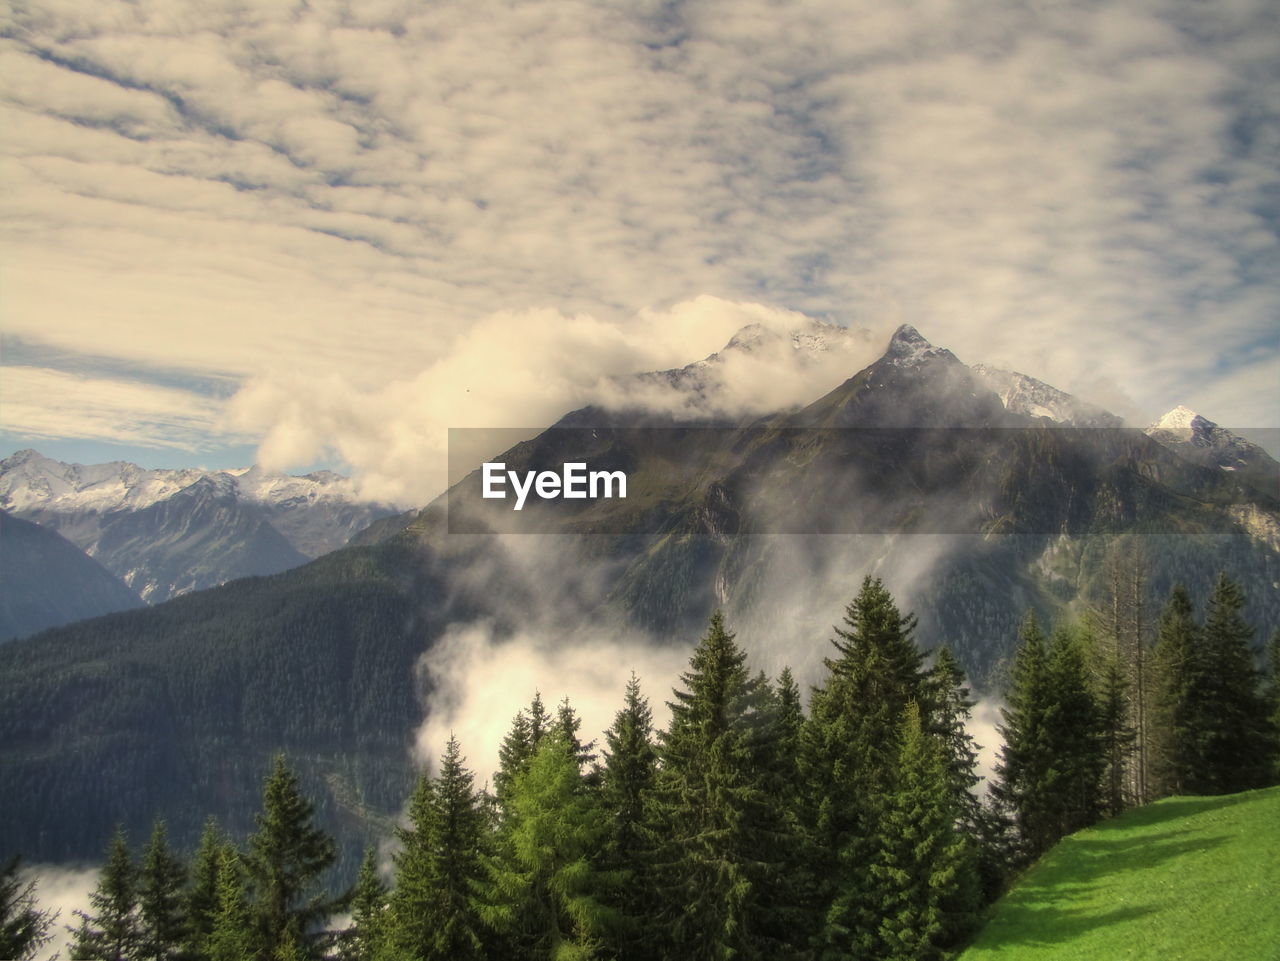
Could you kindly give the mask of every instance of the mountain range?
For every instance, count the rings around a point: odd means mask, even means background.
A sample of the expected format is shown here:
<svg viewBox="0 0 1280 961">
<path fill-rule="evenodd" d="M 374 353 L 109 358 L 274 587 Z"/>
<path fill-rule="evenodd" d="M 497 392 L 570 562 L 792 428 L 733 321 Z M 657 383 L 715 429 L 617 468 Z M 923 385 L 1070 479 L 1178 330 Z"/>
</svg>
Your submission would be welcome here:
<svg viewBox="0 0 1280 961">
<path fill-rule="evenodd" d="M 59 533 L 127 585 L 140 600 L 152 604 L 241 577 L 280 573 L 345 545 L 351 535 L 391 512 L 387 507 L 362 501 L 349 480 L 329 470 L 297 477 L 255 468 L 217 472 L 195 468 L 148 470 L 124 461 L 90 466 L 67 464 L 24 449 L 0 461 L 0 509 Z"/>
<path fill-rule="evenodd" d="M 1148 601 L 1154 608 L 1177 580 L 1200 592 L 1221 568 L 1240 580 L 1249 599 L 1246 616 L 1259 627 L 1280 626 L 1280 502 L 1243 481 L 1241 466 L 1190 460 L 1168 442 L 1024 375 L 972 367 L 904 325 L 879 357 L 809 404 L 753 416 L 732 405 L 718 411 L 715 358 L 693 372 L 651 375 L 676 388 L 694 376 L 699 399 L 687 408 L 624 403 L 583 408 L 496 458 L 515 471 L 550 469 L 573 460 L 628 474 L 627 498 L 537 504 L 513 527 L 510 506 L 484 500 L 475 471 L 418 513 L 375 523 L 351 545 L 290 571 L 191 592 L 154 607 L 85 621 L 0 647 L 0 847 L 45 860 L 95 856 L 117 821 L 141 837 L 153 815 L 168 817 L 173 835 L 188 844 L 209 812 L 235 833 L 249 830 L 261 771 L 276 750 L 290 754 L 325 820 L 353 838 L 379 830 L 404 798 L 413 773 L 412 736 L 427 714 L 442 709 L 429 655 L 461 626 L 479 626 L 496 643 L 532 632 L 566 645 L 583 636 L 618 636 L 653 645 L 690 645 L 712 609 L 721 608 L 756 662 L 773 669 L 789 662 L 803 680 L 826 653 L 830 630 L 865 574 L 879 575 L 905 606 L 919 613 L 918 641 L 926 648 L 947 642 L 981 690 L 997 686 L 1025 610 L 1049 620 L 1099 602 L 1104 559 L 1118 541 L 1140 538 L 1146 546 Z M 1265 469 L 1262 451 L 1241 453 Z"/>
</svg>

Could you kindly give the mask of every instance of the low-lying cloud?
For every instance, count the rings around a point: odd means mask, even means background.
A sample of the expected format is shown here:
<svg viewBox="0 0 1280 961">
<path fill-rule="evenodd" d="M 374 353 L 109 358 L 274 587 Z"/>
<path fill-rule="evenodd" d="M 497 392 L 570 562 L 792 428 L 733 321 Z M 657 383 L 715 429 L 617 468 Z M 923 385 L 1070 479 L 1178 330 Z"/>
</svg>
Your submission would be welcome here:
<svg viewBox="0 0 1280 961">
<path fill-rule="evenodd" d="M 817 352 L 794 347 L 791 334 L 814 327 L 805 315 L 752 303 L 737 303 L 704 296 L 662 311 L 646 310 L 627 324 L 610 323 L 588 315 L 567 316 L 553 310 L 499 313 L 484 319 L 460 334 L 437 360 L 415 377 L 367 389 L 340 377 L 265 376 L 252 380 L 230 402 L 227 422 L 234 431 L 260 434 L 259 461 L 270 470 L 336 455 L 352 467 L 364 497 L 407 507 L 421 506 L 445 488 L 447 472 L 447 430 L 451 427 L 546 427 L 568 411 L 593 403 L 608 407 L 637 407 L 683 414 L 753 414 L 807 403 L 854 373 L 883 348 L 883 340 L 851 336 L 831 337 L 831 349 Z M 698 395 L 662 382 L 638 381 L 630 374 L 678 368 L 720 350 L 739 329 L 755 323 L 771 333 L 754 351 L 726 351 L 707 379 L 712 391 Z"/>
<path fill-rule="evenodd" d="M 22 884 L 35 881 L 35 895 L 39 910 L 56 912 L 56 916 L 49 930 L 52 938 L 36 956 L 36 961 L 52 961 L 56 958 L 68 958 L 73 934 L 67 927 L 77 927 L 76 911 L 89 911 L 91 907 L 89 899 L 99 880 L 100 870 L 96 868 L 76 868 L 47 864 L 24 865 L 21 875 Z"/>
<path fill-rule="evenodd" d="M 566 640 L 563 636 L 522 633 L 498 640 L 489 623 L 455 624 L 423 658 L 421 665 L 434 686 L 428 717 L 415 736 L 418 761 L 435 764 L 451 734 L 457 736 L 478 781 L 490 783 L 497 768 L 497 751 L 517 711 L 526 707 L 538 692 L 550 712 L 566 697 L 582 719 L 581 738 L 603 744 L 603 734 L 623 704 L 624 687 L 634 672 L 654 711 L 656 726 L 668 724 L 666 704 L 693 647 L 658 647 L 651 641 L 621 638 L 615 633 L 584 631 L 585 637 Z"/>
</svg>

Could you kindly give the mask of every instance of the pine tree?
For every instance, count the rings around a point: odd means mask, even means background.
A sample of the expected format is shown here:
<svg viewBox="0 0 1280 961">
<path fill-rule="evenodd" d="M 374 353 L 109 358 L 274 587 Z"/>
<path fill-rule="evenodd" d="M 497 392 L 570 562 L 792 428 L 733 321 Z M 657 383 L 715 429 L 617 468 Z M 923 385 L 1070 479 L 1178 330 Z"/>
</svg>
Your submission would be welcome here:
<svg viewBox="0 0 1280 961">
<path fill-rule="evenodd" d="M 798 765 L 804 721 L 800 689 L 789 666 L 784 666 L 778 678 L 776 687 L 778 740 L 777 749 L 786 766 L 785 778 L 791 790 L 797 789 L 799 784 L 799 769 Z"/>
<path fill-rule="evenodd" d="M 984 903 L 992 901 L 999 895 L 1004 881 L 1005 859 L 1000 818 L 983 803 L 977 789 L 982 779 L 977 772 L 980 749 L 969 729 L 974 705 L 965 673 L 949 648 L 944 646 L 938 649 L 927 675 L 923 718 L 926 731 L 939 741 L 947 774 L 947 789 L 958 812 L 957 827 L 968 839 L 973 849 Z"/>
<path fill-rule="evenodd" d="M 923 723 L 925 731 L 940 740 L 947 774 L 947 789 L 954 805 L 959 812 L 958 823 L 972 836 L 978 835 L 982 812 L 976 788 L 981 779 L 976 772 L 979 748 L 968 728 L 975 702 L 971 698 L 964 671 L 948 647 L 942 646 L 937 652 L 926 679 Z"/>
<path fill-rule="evenodd" d="M 503 954 L 537 961 L 584 961 L 597 957 L 603 941 L 611 937 L 618 918 L 602 896 L 615 880 L 593 869 L 590 857 L 604 839 L 606 827 L 597 796 L 583 781 L 571 746 L 561 730 L 552 730 L 544 736 L 541 746 L 511 786 L 500 855 L 491 861 L 491 901 L 486 915 L 509 935 L 514 950 Z"/>
<path fill-rule="evenodd" d="M 979 893 L 975 855 L 969 838 L 954 828 L 965 812 L 954 792 L 948 757 L 942 742 L 923 729 L 919 710 L 913 702 L 905 712 L 893 791 L 888 794 L 877 839 L 878 850 L 870 872 L 877 889 L 879 907 L 878 948 L 874 956 L 889 961 L 939 961 L 971 931 L 975 923 Z"/>
<path fill-rule="evenodd" d="M 1083 635 L 1082 643 L 1088 654 L 1092 692 L 1098 709 L 1098 735 L 1103 767 L 1101 779 L 1101 801 L 1104 812 L 1113 816 L 1127 809 L 1131 803 L 1141 803 L 1139 789 L 1147 793 L 1154 788 L 1155 777 L 1149 743 L 1139 771 L 1134 763 L 1139 739 L 1134 725 L 1140 713 L 1143 725 L 1147 725 L 1155 713 L 1146 702 L 1152 699 L 1145 693 L 1142 712 L 1135 712 L 1131 697 L 1131 671 L 1120 648 L 1115 643 L 1103 643 L 1092 631 Z"/>
<path fill-rule="evenodd" d="M 271 957 L 289 938 L 304 951 L 309 951 L 317 928 L 331 910 L 331 902 L 320 887 L 320 876 L 334 862 L 334 841 L 312 823 L 313 807 L 300 793 L 298 781 L 281 756 L 276 756 L 271 772 L 264 781 L 262 812 L 256 816 L 258 831 L 250 837 L 246 866 L 253 897 L 252 904 L 253 924 L 264 953 Z"/>
<path fill-rule="evenodd" d="M 272 947 L 268 950 L 264 939 L 257 929 L 245 891 L 246 873 L 238 853 L 227 844 L 219 851 L 216 896 L 210 932 L 203 952 L 210 961 L 268 961 L 283 939 L 278 931 L 271 940 Z"/>
<path fill-rule="evenodd" d="M 146 961 L 167 961 L 181 957 L 187 933 L 184 893 L 186 882 L 186 868 L 169 848 L 166 824 L 161 819 L 155 823 L 151 837 L 145 850 L 138 878 L 138 897 L 141 941 L 137 957 Z"/>
<path fill-rule="evenodd" d="M 184 955 L 193 961 L 207 961 L 207 949 L 218 907 L 218 876 L 224 852 L 230 845 L 222 834 L 214 818 L 210 817 L 205 824 L 199 844 L 191 864 L 189 885 L 185 895 L 185 911 L 187 925 Z"/>
<path fill-rule="evenodd" d="M 1079 642 L 1068 630 L 1057 630 L 1049 647 L 1033 616 L 1028 614 L 1021 628 L 1022 641 L 1016 653 L 1001 733 L 1004 743 L 992 793 L 1002 811 L 1010 818 L 1016 833 L 1015 862 L 1037 858 L 1066 834 L 1089 824 L 1097 817 L 1102 760 L 1097 737 L 1097 711 L 1089 691 Z"/>
<path fill-rule="evenodd" d="M 350 895 L 351 923 L 341 938 L 339 957 L 344 961 L 374 961 L 379 950 L 385 942 L 388 913 L 388 889 L 379 876 L 375 852 L 371 847 L 366 849 L 356 882 Z"/>
<path fill-rule="evenodd" d="M 666 902 L 662 925 L 685 958 L 786 958 L 786 939 L 795 933 L 781 930 L 795 892 L 789 891 L 782 870 L 786 851 L 795 844 L 779 799 L 770 796 L 759 775 L 776 767 L 778 730 L 768 685 L 748 674 L 744 654 L 716 611 L 682 678 L 685 690 L 675 690 L 670 730 L 659 735 L 661 765 L 654 795 L 656 824 L 664 842 L 658 869 Z"/>
<path fill-rule="evenodd" d="M 437 778 L 421 777 L 410 803 L 409 826 L 398 833 L 403 847 L 396 857 L 395 888 L 389 904 L 388 942 L 402 954 L 430 961 L 477 959 L 483 957 L 485 933 L 477 901 L 478 889 L 485 876 L 486 822 L 481 796 L 474 788 L 473 773 L 464 767 L 457 738 L 450 737 Z"/>
<path fill-rule="evenodd" d="M 409 800 L 407 814 L 408 823 L 395 831 L 401 848 L 393 855 L 394 879 L 388 910 L 388 944 L 405 954 L 424 954 L 432 937 L 435 882 L 433 859 L 435 823 L 435 783 L 425 770 L 419 777 Z"/>
<path fill-rule="evenodd" d="M 36 902 L 34 881 L 23 884 L 20 877 L 20 860 L 14 856 L 0 872 L 0 957 L 17 961 L 27 961 L 51 940 L 50 928 L 57 915 L 53 912 L 41 910 Z"/>
<path fill-rule="evenodd" d="M 1208 712 L 1201 722 L 1200 741 L 1203 746 L 1203 766 L 1194 773 L 1191 786 L 1198 793 L 1231 793 L 1267 784 L 1271 765 L 1269 729 L 1266 706 L 1259 693 L 1259 678 L 1250 648 L 1254 628 L 1245 622 L 1241 614 L 1245 599 L 1238 585 L 1224 574 L 1219 575 L 1210 596 L 1203 631 L 1204 657 L 1198 660 L 1205 671 L 1201 680 L 1205 688 L 1204 699 Z"/>
<path fill-rule="evenodd" d="M 804 807 L 804 821 L 815 851 L 813 871 L 817 884 L 811 907 L 818 958 L 873 957 L 878 945 L 879 907 L 865 868 L 874 857 L 879 817 L 897 760 L 896 746 L 900 720 L 909 703 L 923 700 L 926 693 L 923 659 L 912 638 L 916 620 L 914 615 L 902 615 L 881 580 L 868 577 L 844 614 L 844 627 L 836 629 L 832 643 L 838 656 L 826 659 L 827 679 L 812 692 L 809 717 L 802 731 L 801 778 L 808 792 Z"/>
<path fill-rule="evenodd" d="M 652 737 L 652 713 L 647 699 L 641 693 L 638 679 L 633 673 L 626 687 L 624 705 L 605 734 L 604 763 L 600 770 L 600 802 L 608 830 L 595 864 L 622 879 L 610 903 L 625 917 L 614 944 L 619 961 L 643 961 L 654 956 L 654 926 L 658 900 L 653 870 L 653 859 L 657 844 L 647 804 L 656 782 L 657 754 Z"/>
<path fill-rule="evenodd" d="M 1100 736 L 1100 722 L 1097 704 L 1091 692 L 1084 659 L 1083 640 L 1078 631 L 1060 626 L 1050 640 L 1047 664 L 1051 696 L 1051 710 L 1048 718 L 1054 761 L 1048 773 L 1048 794 L 1054 802 L 1051 810 L 1056 821 L 1054 840 L 1094 823 L 1102 813 L 1101 780 L 1105 763 Z"/>
<path fill-rule="evenodd" d="M 992 794 L 1014 820 L 1021 856 L 1030 860 L 1040 856 L 1060 838 L 1096 821 L 1101 809 L 1101 779 L 1105 761 L 1099 735 L 1100 724 L 1097 705 L 1090 691 L 1080 636 L 1070 628 L 1058 628 L 1047 646 L 1033 616 L 1028 615 L 1022 629 L 1023 641 L 1015 657 L 1013 681 L 1001 731 L 1005 741 Z"/>
<path fill-rule="evenodd" d="M 513 719 L 512 726 L 499 748 L 499 768 L 494 777 L 495 794 L 500 806 L 504 804 L 508 791 L 516 776 L 522 772 L 537 751 L 542 739 L 551 728 L 552 719 L 544 707 L 540 692 L 536 692 L 527 711 L 522 709 Z"/>
<path fill-rule="evenodd" d="M 1153 776 L 1155 792 L 1160 796 L 1188 793 L 1202 764 L 1203 750 L 1199 739 L 1203 717 L 1208 707 L 1205 697 L 1206 689 L 1200 680 L 1208 667 L 1203 663 L 1205 652 L 1190 595 L 1184 585 L 1174 587 L 1160 617 L 1154 651 L 1153 742 Z"/>
<path fill-rule="evenodd" d="M 107 860 L 97 886 L 89 897 L 91 912 L 74 912 L 81 920 L 79 927 L 74 929 L 70 953 L 73 961 L 122 961 L 136 957 L 141 941 L 137 896 L 137 876 L 123 829 L 118 827 L 108 847 Z"/>
<path fill-rule="evenodd" d="M 595 784 L 599 782 L 594 772 L 588 773 L 597 757 L 593 750 L 595 745 L 594 741 L 583 743 L 578 736 L 582 721 L 566 696 L 558 707 L 552 730 L 559 732 L 577 763 L 580 771 L 584 772 L 589 782 Z"/>
</svg>

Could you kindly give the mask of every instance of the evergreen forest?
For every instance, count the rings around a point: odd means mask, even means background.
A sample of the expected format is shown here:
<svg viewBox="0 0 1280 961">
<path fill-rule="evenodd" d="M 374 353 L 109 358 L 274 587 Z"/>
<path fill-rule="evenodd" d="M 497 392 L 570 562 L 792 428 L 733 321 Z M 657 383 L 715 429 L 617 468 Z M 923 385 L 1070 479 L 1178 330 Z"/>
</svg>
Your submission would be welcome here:
<svg viewBox="0 0 1280 961">
<path fill-rule="evenodd" d="M 1070 622 L 1044 627 L 1028 614 L 1006 677 L 1001 756 L 988 790 L 979 792 L 978 749 L 967 726 L 974 703 L 964 673 L 949 649 L 922 652 L 914 642 L 915 616 L 901 610 L 882 581 L 867 577 L 836 628 L 822 676 L 806 697 L 787 668 L 774 679 L 754 669 L 720 612 L 712 615 L 668 703 L 671 723 L 658 730 L 651 702 L 633 675 L 602 742 L 585 741 L 571 702 L 548 706 L 539 695 L 514 712 L 492 784 L 479 784 L 456 738 L 415 785 L 393 836 L 367 852 L 353 885 L 335 879 L 336 841 L 321 829 L 287 757 L 279 756 L 266 774 L 255 829 L 239 839 L 210 819 L 194 852 L 175 851 L 162 820 L 137 847 L 117 829 L 89 904 L 70 918 L 52 916 L 13 857 L 0 875 L 0 957 L 32 957 L 60 925 L 71 931 L 71 958 L 110 961 L 282 961 L 329 958 L 345 961 L 728 961 L 940 961 L 964 949 L 1004 887 L 1066 835 L 1125 810 L 1171 795 L 1228 793 L 1280 782 L 1280 630 L 1270 637 L 1265 666 L 1258 664 L 1241 588 L 1227 575 L 1218 576 L 1200 613 L 1183 585 L 1173 588 L 1155 624 L 1143 624 L 1143 558 L 1132 554 L 1112 560 L 1105 602 Z"/>
</svg>

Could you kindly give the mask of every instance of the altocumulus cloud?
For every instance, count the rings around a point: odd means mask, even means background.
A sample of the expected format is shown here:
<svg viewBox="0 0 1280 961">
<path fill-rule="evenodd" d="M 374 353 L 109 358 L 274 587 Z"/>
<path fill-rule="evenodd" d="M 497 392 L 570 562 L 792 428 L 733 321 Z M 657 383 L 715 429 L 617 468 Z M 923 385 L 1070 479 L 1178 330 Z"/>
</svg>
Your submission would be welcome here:
<svg viewBox="0 0 1280 961">
<path fill-rule="evenodd" d="M 145 0 L 133 5 L 37 2 L 0 13 L 0 123 L 4 123 L 4 332 L 57 349 L 246 383 L 231 420 L 202 414 L 195 429 L 210 444 L 237 423 L 260 433 L 266 460 L 304 458 L 333 436 L 337 397 L 349 398 L 352 424 L 396 405 L 435 410 L 431 423 L 519 423 L 571 394 L 560 382 L 691 361 L 724 343 L 713 318 L 673 355 L 652 319 L 700 296 L 871 327 L 906 319 L 965 358 L 1014 367 L 1142 417 L 1184 402 L 1227 424 L 1272 423 L 1275 401 L 1258 389 L 1280 375 L 1274 320 L 1280 305 L 1274 128 L 1280 36 L 1267 0 L 1233 0 L 1208 7 L 1171 0 L 1036 6 L 931 0 L 916 4 L 796 2 L 783 15 L 763 0 L 662 3 L 191 3 Z M 472 347 L 504 338 L 517 345 L 563 335 L 564 350 L 494 350 L 485 376 L 513 385 L 473 409 L 450 405 Z M 40 435 L 39 393 L 6 412 L 6 427 Z M 150 442 L 170 443 L 172 397 L 153 396 Z M 349 439 L 336 446 L 360 470 L 367 464 Z M 216 402 L 193 394 L 175 409 Z M 540 375 L 553 384 L 530 405 Z"/>
</svg>

